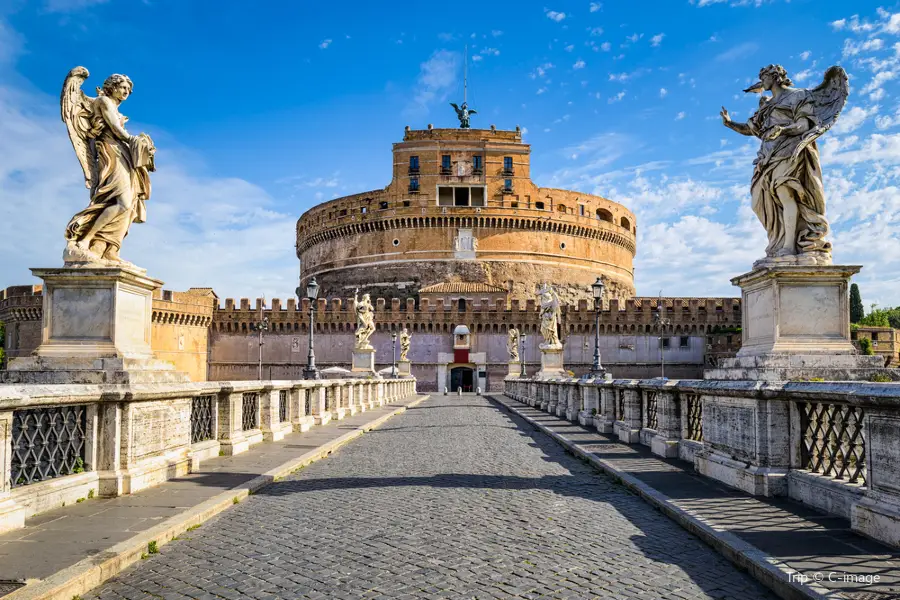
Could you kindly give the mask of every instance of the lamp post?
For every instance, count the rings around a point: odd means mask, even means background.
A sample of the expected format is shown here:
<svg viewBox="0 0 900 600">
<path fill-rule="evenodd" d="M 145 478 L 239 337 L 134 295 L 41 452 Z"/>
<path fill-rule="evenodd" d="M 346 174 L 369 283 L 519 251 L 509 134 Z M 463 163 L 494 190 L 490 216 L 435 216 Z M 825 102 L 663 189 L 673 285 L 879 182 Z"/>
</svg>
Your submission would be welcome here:
<svg viewBox="0 0 900 600">
<path fill-rule="evenodd" d="M 315 365 L 314 344 L 314 322 L 316 303 L 319 291 L 319 286 L 313 276 L 306 286 L 306 297 L 309 302 L 309 326 L 307 366 L 302 370 L 303 378 L 309 380 L 316 380 L 320 378 L 319 372 Z M 301 296 L 301 288 L 298 287 L 296 291 L 299 300 Z"/>
<path fill-rule="evenodd" d="M 391 335 L 392 345 L 392 360 L 391 379 L 397 379 L 396 356 L 396 349 L 397 333 L 393 332 Z"/>
<path fill-rule="evenodd" d="M 603 296 L 605 288 L 602 280 L 599 276 L 591 287 L 594 300 L 595 310 L 595 333 L 593 362 L 590 373 L 592 377 L 601 377 L 605 376 L 605 371 L 601 364 L 601 357 L 599 348 L 600 336 L 600 318 L 603 307 Z"/>
<path fill-rule="evenodd" d="M 523 333 L 521 336 L 521 343 L 522 347 L 520 359 L 521 359 L 521 370 L 520 377 L 526 377 L 525 362 L 525 354 L 526 338 L 526 334 Z"/>
<path fill-rule="evenodd" d="M 261 319 L 259 321 L 250 323 L 251 330 L 254 330 L 258 332 L 258 380 L 262 380 L 263 366 L 262 368 L 263 356 L 263 348 L 264 344 L 263 337 L 263 332 L 268 331 L 269 327 L 269 321 L 268 317 L 262 317 L 262 308 L 260 312 Z"/>
<path fill-rule="evenodd" d="M 658 301 L 657 312 L 654 319 L 660 334 L 659 339 L 661 366 L 661 378 L 665 379 L 665 370 L 664 353 L 663 334 L 667 326 L 671 325 L 671 320 L 663 316 L 664 309 L 661 292 Z"/>
</svg>

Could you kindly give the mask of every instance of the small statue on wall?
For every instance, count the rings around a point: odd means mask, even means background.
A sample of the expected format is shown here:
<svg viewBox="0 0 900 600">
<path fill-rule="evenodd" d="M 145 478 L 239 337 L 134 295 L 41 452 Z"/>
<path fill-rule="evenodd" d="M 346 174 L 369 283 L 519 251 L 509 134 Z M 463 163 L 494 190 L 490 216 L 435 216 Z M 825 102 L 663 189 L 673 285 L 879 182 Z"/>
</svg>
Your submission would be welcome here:
<svg viewBox="0 0 900 600">
<path fill-rule="evenodd" d="M 538 291 L 540 306 L 541 333 L 544 339 L 544 343 L 540 347 L 546 349 L 554 349 L 562 347 L 558 332 L 558 328 L 560 320 L 560 300 L 554 289 L 549 284 L 544 284 Z"/>
<path fill-rule="evenodd" d="M 375 330 L 374 315 L 374 308 L 371 303 L 369 294 L 363 294 L 361 300 L 358 294 L 359 290 L 357 289 L 354 294 L 353 303 L 353 309 L 357 318 L 357 328 L 355 334 L 356 339 L 355 348 L 359 350 L 368 350 L 373 348 L 368 341 Z"/>
<path fill-rule="evenodd" d="M 400 345 L 400 361 L 406 361 L 408 360 L 407 356 L 410 348 L 411 336 L 406 327 L 404 327 L 400 333 L 399 337 Z"/>
<path fill-rule="evenodd" d="M 507 350 L 509 354 L 509 362 L 519 362 L 519 351 L 520 335 L 518 329 L 514 328 L 510 328 L 508 332 L 507 346 Z"/>
</svg>

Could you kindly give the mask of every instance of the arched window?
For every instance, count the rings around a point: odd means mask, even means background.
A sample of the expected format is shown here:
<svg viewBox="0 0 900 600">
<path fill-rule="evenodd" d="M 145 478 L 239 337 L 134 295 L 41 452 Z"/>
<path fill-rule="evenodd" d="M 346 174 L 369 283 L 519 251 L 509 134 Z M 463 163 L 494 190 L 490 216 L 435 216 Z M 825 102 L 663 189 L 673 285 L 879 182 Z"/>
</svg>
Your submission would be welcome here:
<svg viewBox="0 0 900 600">
<path fill-rule="evenodd" d="M 389 205 L 387 201 L 381 201 L 379 204 L 379 209 L 382 210 L 388 209 Z"/>
<path fill-rule="evenodd" d="M 545 208 L 544 202 L 538 201 L 535 204 L 535 208 L 538 210 L 544 210 Z"/>
<path fill-rule="evenodd" d="M 630 222 L 626 217 L 622 217 L 620 223 L 622 227 L 627 229 L 630 230 L 631 228 Z"/>
<path fill-rule="evenodd" d="M 465 312 L 466 310 L 466 301 L 463 297 L 458 300 L 458 308 L 459 312 Z"/>
<path fill-rule="evenodd" d="M 596 214 L 598 219 L 612 223 L 614 222 L 612 213 L 608 210 L 601 208 L 597 208 Z"/>
</svg>

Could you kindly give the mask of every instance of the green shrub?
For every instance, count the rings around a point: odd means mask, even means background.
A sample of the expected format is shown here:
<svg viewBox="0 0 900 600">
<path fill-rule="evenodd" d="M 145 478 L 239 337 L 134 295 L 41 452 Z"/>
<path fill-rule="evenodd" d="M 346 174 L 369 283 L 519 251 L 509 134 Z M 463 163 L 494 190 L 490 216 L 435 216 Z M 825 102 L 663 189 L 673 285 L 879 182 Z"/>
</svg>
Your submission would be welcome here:
<svg viewBox="0 0 900 600">
<path fill-rule="evenodd" d="M 890 376 L 884 373 L 876 373 L 869 378 L 870 382 L 875 382 L 886 383 L 894 381 Z"/>
<path fill-rule="evenodd" d="M 868 355 L 870 356 L 875 354 L 873 349 L 871 340 L 867 338 L 859 338 L 859 345 L 863 355 Z"/>
</svg>

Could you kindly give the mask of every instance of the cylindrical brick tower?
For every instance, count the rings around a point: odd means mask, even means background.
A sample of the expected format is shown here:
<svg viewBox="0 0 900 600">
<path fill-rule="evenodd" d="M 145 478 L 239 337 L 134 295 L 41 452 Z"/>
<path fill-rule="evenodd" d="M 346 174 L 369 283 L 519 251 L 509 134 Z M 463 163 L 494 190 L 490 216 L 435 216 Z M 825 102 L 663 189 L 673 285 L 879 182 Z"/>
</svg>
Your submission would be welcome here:
<svg viewBox="0 0 900 600">
<path fill-rule="evenodd" d="M 301 287 L 314 274 L 324 296 L 350 297 L 356 287 L 377 297 L 416 297 L 420 288 L 443 282 L 487 283 L 508 290 L 510 298 L 533 299 L 536 286 L 546 282 L 553 284 L 565 302 L 590 297 L 590 285 L 599 275 L 605 279 L 609 297 L 624 299 L 634 296 L 633 263 L 636 233 L 635 215 L 621 205 L 601 197 L 561 189 L 539 188 L 530 179 L 530 145 L 522 143 L 521 132 L 491 129 L 448 129 L 406 130 L 403 141 L 393 145 L 393 179 L 386 188 L 339 198 L 319 205 L 304 213 L 297 222 L 296 253 L 301 262 Z"/>
</svg>

